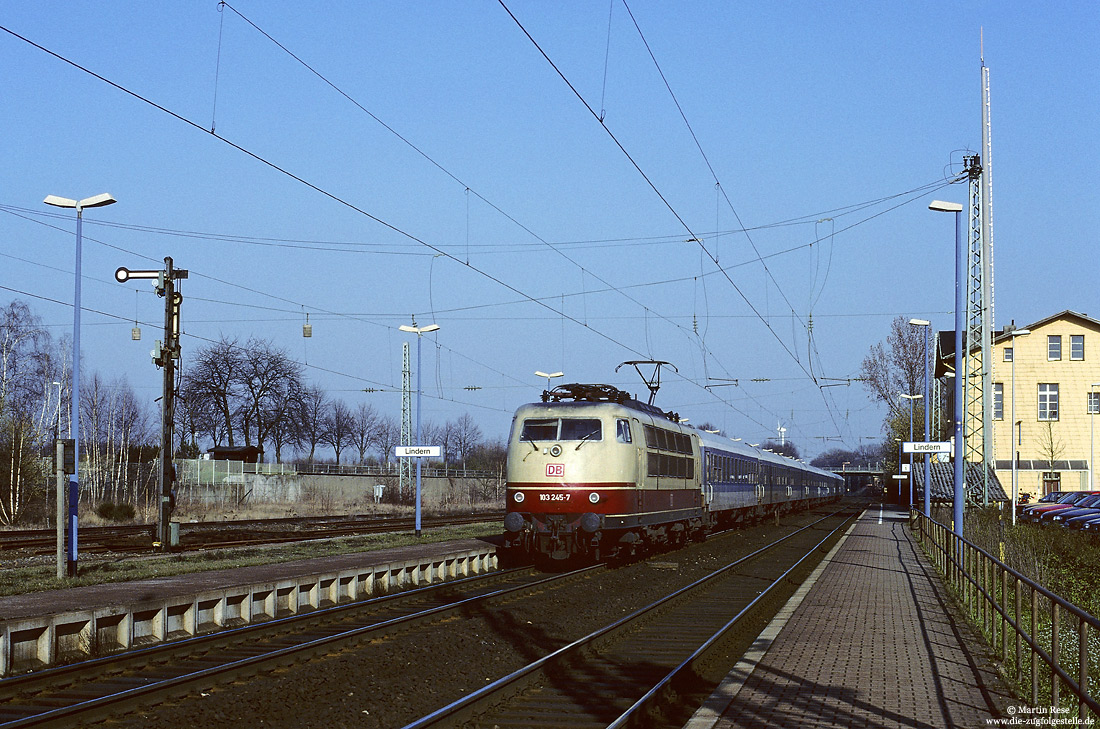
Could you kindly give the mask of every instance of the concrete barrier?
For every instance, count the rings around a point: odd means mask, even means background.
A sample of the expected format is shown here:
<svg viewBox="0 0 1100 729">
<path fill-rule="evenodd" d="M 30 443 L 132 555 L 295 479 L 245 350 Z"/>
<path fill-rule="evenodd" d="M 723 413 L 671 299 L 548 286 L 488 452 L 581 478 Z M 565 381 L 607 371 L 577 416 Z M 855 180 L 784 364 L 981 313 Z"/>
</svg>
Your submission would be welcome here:
<svg viewBox="0 0 1100 729">
<path fill-rule="evenodd" d="M 497 570 L 496 547 L 488 546 L 477 549 L 297 577 L 275 582 L 260 583 L 81 611 L 69 611 L 17 619 L 0 623 L 0 677 L 29 672 L 56 665 L 243 626 L 341 604 L 365 600 L 391 592 Z"/>
</svg>

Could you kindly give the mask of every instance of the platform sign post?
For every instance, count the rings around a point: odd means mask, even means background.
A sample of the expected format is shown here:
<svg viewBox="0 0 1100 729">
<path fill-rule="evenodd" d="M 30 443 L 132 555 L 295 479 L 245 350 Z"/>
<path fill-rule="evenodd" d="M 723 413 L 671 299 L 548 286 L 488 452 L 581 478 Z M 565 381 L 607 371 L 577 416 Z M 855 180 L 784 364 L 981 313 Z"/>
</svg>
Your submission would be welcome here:
<svg viewBox="0 0 1100 729">
<path fill-rule="evenodd" d="M 395 446 L 395 455 L 399 458 L 417 458 L 417 470 L 415 514 L 415 533 L 416 537 L 421 537 L 421 463 L 420 459 L 426 457 L 439 457 L 441 452 L 441 446 L 419 446 Z"/>
<path fill-rule="evenodd" d="M 903 453 L 911 453 L 915 454 L 928 453 L 952 453 L 952 444 L 949 442 L 902 442 Z"/>
</svg>

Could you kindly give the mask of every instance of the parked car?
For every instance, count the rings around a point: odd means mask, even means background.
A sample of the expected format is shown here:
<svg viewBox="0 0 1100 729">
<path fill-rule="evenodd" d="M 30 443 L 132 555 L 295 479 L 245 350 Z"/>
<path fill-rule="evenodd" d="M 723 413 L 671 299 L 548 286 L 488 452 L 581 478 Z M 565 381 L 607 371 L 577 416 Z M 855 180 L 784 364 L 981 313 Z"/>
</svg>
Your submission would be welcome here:
<svg viewBox="0 0 1100 729">
<path fill-rule="evenodd" d="M 1021 513 L 1019 518 L 1024 521 L 1037 522 L 1043 513 L 1053 510 L 1058 510 L 1070 508 L 1082 500 L 1097 493 L 1098 492 L 1070 492 L 1061 496 L 1057 501 L 1050 503 L 1041 503 L 1024 509 Z"/>
<path fill-rule="evenodd" d="M 1052 509 L 1040 515 L 1039 519 L 1040 523 L 1063 523 L 1067 520 L 1075 517 L 1095 514 L 1100 516 L 1100 495 L 1095 495 L 1084 498 L 1070 508 L 1057 510 Z"/>
<path fill-rule="evenodd" d="M 1064 526 L 1075 529 L 1085 529 L 1090 521 L 1096 520 L 1100 520 L 1100 509 L 1094 511 L 1090 510 L 1093 513 L 1088 513 L 1066 519 L 1062 522 Z"/>
</svg>

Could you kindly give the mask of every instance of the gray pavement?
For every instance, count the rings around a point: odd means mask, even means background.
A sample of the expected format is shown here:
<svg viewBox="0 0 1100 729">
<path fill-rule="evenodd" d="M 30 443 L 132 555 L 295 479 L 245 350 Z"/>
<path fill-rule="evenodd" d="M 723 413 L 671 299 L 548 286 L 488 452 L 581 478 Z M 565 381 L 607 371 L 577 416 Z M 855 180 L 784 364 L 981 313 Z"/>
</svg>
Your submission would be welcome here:
<svg viewBox="0 0 1100 729">
<path fill-rule="evenodd" d="M 984 645 L 955 610 L 936 572 L 910 534 L 904 513 L 875 506 L 864 514 L 777 618 L 684 729 L 729 729 L 735 727 L 981 727 L 1015 701 L 991 668 L 991 660 Z"/>
</svg>

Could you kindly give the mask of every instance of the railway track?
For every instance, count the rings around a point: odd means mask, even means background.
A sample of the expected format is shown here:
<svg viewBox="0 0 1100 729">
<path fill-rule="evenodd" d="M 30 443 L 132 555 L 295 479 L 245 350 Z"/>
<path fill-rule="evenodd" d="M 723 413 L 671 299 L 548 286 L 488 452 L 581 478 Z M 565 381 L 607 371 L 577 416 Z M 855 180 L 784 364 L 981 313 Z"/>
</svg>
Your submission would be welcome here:
<svg viewBox="0 0 1100 729">
<path fill-rule="evenodd" d="M 400 726 L 423 714 L 428 715 L 408 727 L 463 726 L 587 726 L 624 726 L 658 706 L 681 722 L 729 669 L 728 656 L 739 656 L 858 510 L 850 509 L 822 517 L 778 540 L 749 537 L 739 532 L 707 541 L 718 554 L 750 551 L 741 544 L 767 545 L 729 564 L 734 555 L 711 564 L 727 566 L 640 611 L 635 601 L 626 619 L 602 618 L 570 637 L 535 616 L 535 605 L 577 605 L 582 594 L 595 604 L 614 603 L 620 593 L 603 591 L 611 578 L 627 577 L 626 589 L 643 575 L 674 574 L 679 568 L 664 555 L 613 571 L 601 565 L 550 577 L 528 569 L 510 570 L 432 586 L 366 602 L 346 604 L 235 630 L 197 637 L 0 681 L 0 729 L 23 727 L 66 727 L 110 717 L 120 727 L 144 726 L 155 717 L 167 717 L 156 726 L 199 724 L 215 727 L 237 725 L 291 686 L 308 686 L 309 703 L 298 711 L 337 706 L 365 686 L 375 684 L 377 701 L 389 704 L 394 694 L 409 696 L 411 684 L 436 689 L 431 671 L 456 671 L 472 677 L 509 675 L 467 689 L 451 687 L 450 698 L 433 702 L 430 691 L 413 691 L 424 703 L 414 712 L 390 708 L 389 719 L 370 726 Z M 443 655 L 419 653 L 421 647 L 456 641 L 487 618 L 500 635 L 512 634 L 523 657 L 497 673 L 490 651 Z M 416 654 L 427 660 L 428 673 L 405 675 Z M 266 717 L 265 725 L 296 726 L 285 714 Z M 369 674 L 342 674 L 354 664 L 366 666 Z M 373 701 L 362 707 L 374 715 L 380 706 Z M 575 637 L 610 622 L 580 641 Z M 463 644 L 479 649 L 476 636 Z M 471 699 L 446 703 L 468 692 Z M 663 725 L 646 718 L 645 726 Z"/>
<path fill-rule="evenodd" d="M 275 519 L 193 523 L 181 523 L 179 550 L 186 551 L 290 542 L 364 534 L 409 531 L 414 530 L 414 519 L 410 517 L 354 517 L 279 518 Z M 146 552 L 154 550 L 155 525 L 123 525 L 116 526 L 82 527 L 79 532 L 80 551 L 84 553 L 125 552 Z M 0 532 L 0 553 L 20 551 L 35 555 L 52 554 L 56 547 L 56 532 L 51 529 Z M 505 512 L 486 513 L 422 518 L 423 527 L 432 528 L 502 520 Z"/>
<path fill-rule="evenodd" d="M 67 727 L 129 712 L 177 697 L 200 694 L 203 689 L 260 673 L 455 617 L 474 604 L 482 605 L 534 590 L 541 592 L 604 568 L 593 566 L 567 573 L 549 576 L 528 568 L 502 571 L 466 579 L 438 584 L 367 601 L 342 605 L 273 621 L 0 680 L 0 729 Z"/>
<path fill-rule="evenodd" d="M 525 729 L 534 726 L 589 727 L 680 726 L 731 666 L 725 656 L 740 655 L 775 611 L 800 584 L 857 515 L 848 508 L 825 517 L 742 558 L 620 620 L 586 636 L 405 727 L 411 729 L 466 726 Z"/>
</svg>

